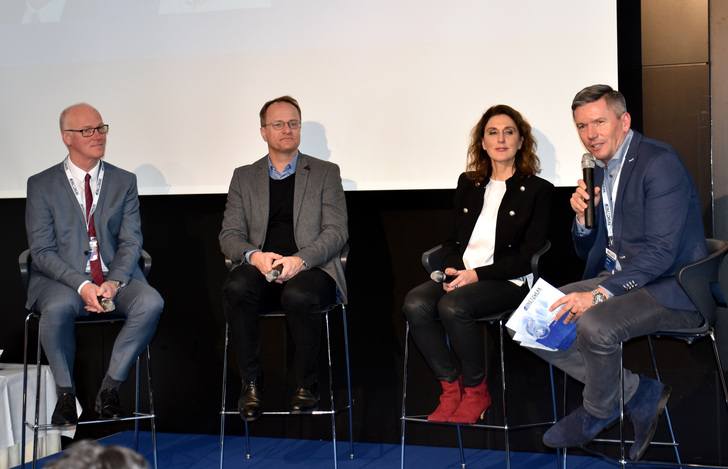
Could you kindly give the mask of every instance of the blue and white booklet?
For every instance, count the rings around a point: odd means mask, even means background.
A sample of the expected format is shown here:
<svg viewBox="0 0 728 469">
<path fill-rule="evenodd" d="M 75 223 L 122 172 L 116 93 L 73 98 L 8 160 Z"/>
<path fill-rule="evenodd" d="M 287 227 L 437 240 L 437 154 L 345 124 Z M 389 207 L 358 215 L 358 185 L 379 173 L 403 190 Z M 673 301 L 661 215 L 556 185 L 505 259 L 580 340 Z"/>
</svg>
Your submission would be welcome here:
<svg viewBox="0 0 728 469">
<path fill-rule="evenodd" d="M 534 285 L 517 309 L 513 312 L 505 326 L 515 332 L 513 338 L 523 346 L 547 350 L 568 349 L 576 337 L 575 321 L 565 325 L 562 318 L 557 322 L 553 320 L 562 307 L 549 312 L 549 306 L 565 295 L 560 291 L 551 285 L 541 277 Z"/>
</svg>

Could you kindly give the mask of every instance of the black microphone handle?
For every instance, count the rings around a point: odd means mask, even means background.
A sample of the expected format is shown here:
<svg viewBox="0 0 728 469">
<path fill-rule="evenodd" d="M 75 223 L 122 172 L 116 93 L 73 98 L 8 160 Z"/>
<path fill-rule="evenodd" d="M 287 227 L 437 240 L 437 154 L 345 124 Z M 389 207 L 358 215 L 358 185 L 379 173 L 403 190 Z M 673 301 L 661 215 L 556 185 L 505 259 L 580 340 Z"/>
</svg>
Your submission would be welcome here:
<svg viewBox="0 0 728 469">
<path fill-rule="evenodd" d="M 442 271 L 438 270 L 431 272 L 430 278 L 437 283 L 441 283 L 444 281 L 445 283 L 449 283 L 453 281 L 456 277 L 456 276 L 451 275 L 447 275 Z"/>
<path fill-rule="evenodd" d="M 594 168 L 583 168 L 583 179 L 586 185 L 586 190 L 589 197 L 587 201 L 586 199 L 587 207 L 585 211 L 585 224 L 586 228 L 593 228 L 595 223 L 594 186 Z"/>
</svg>

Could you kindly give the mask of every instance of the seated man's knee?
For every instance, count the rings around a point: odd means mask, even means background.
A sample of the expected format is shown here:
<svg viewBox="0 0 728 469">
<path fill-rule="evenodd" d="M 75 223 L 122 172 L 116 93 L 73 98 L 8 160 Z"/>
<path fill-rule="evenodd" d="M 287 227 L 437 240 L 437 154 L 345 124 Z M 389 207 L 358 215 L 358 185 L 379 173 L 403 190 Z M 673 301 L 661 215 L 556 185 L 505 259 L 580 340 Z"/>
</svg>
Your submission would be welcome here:
<svg viewBox="0 0 728 469">
<path fill-rule="evenodd" d="M 261 276 L 260 272 L 253 266 L 248 264 L 243 264 L 230 272 L 224 282 L 222 289 L 224 298 L 228 301 L 235 302 L 242 301 L 251 295 L 255 295 L 259 290 L 256 276 Z"/>
<path fill-rule="evenodd" d="M 599 314 L 590 310 L 580 317 L 576 324 L 577 336 L 580 344 L 610 345 L 618 342 L 614 327 L 613 321 L 608 320 L 608 315 Z"/>
<path fill-rule="evenodd" d="M 77 316 L 79 316 L 84 309 L 84 305 L 83 301 L 79 295 L 72 296 L 68 295 L 60 295 L 56 296 L 50 296 L 43 298 L 39 298 L 35 306 L 41 314 L 41 324 L 46 326 L 53 325 L 57 325 L 75 322 Z"/>
<path fill-rule="evenodd" d="M 301 288 L 297 288 L 293 285 L 290 284 L 285 287 L 281 293 L 280 300 L 281 305 L 286 312 L 294 312 L 298 311 L 305 312 L 318 312 L 327 306 L 321 304 L 321 298 L 314 292 Z"/>
</svg>

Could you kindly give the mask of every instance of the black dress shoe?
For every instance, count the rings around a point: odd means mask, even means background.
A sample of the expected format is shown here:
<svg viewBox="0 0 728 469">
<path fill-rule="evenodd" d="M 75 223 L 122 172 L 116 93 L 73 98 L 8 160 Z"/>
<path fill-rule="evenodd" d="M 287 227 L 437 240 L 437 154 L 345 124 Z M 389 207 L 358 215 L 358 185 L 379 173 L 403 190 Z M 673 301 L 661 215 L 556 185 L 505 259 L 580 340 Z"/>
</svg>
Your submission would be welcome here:
<svg viewBox="0 0 728 469">
<path fill-rule="evenodd" d="M 100 392 L 96 400 L 96 410 L 99 415 L 100 419 L 118 419 L 124 417 L 124 412 L 121 406 L 118 390 L 114 389 L 105 389 Z"/>
<path fill-rule="evenodd" d="M 297 389 L 291 402 L 290 409 L 291 413 L 306 413 L 318 410 L 319 396 L 317 383 L 314 383 L 313 385 L 307 388 L 302 386 Z"/>
<path fill-rule="evenodd" d="M 78 417 L 76 411 L 76 398 L 74 394 L 68 393 L 64 393 L 58 398 L 51 420 L 51 424 L 55 426 L 59 426 L 76 425 L 78 422 Z"/>
<path fill-rule="evenodd" d="M 259 418 L 263 411 L 263 403 L 262 396 L 265 386 L 265 382 L 263 376 L 261 375 L 252 381 L 244 382 L 238 402 L 238 410 L 241 417 L 244 421 L 253 421 Z"/>
</svg>

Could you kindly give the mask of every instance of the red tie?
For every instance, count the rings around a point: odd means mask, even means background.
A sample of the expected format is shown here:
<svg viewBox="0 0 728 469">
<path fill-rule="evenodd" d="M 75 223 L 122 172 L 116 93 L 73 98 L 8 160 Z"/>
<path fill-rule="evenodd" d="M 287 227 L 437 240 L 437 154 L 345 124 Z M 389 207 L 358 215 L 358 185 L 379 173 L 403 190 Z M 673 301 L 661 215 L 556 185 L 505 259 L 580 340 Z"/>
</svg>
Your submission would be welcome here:
<svg viewBox="0 0 728 469">
<path fill-rule="evenodd" d="M 88 235 L 90 240 L 92 237 L 96 238 L 96 232 L 94 224 L 94 216 L 93 214 L 89 220 L 89 215 L 93 202 L 93 198 L 90 186 L 91 175 L 86 173 L 85 182 L 86 214 L 86 218 L 88 219 Z M 91 276 L 95 283 L 100 286 L 104 281 L 100 257 L 100 247 L 98 244 L 98 239 L 96 239 L 97 245 L 97 254 L 94 260 L 90 261 Z"/>
</svg>

